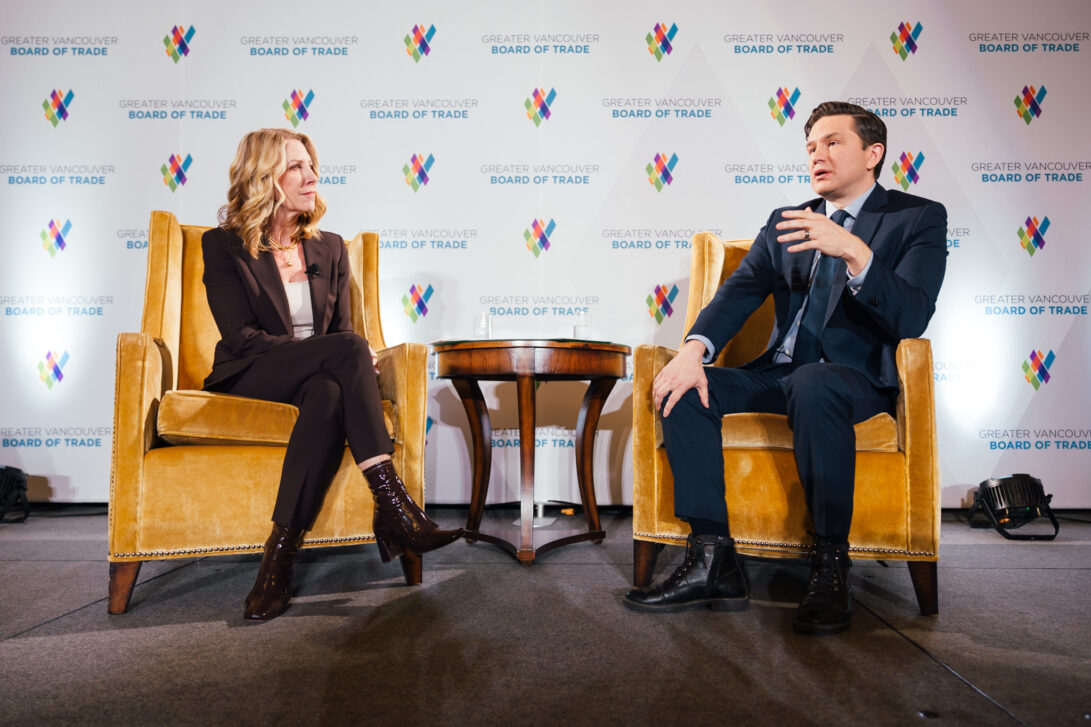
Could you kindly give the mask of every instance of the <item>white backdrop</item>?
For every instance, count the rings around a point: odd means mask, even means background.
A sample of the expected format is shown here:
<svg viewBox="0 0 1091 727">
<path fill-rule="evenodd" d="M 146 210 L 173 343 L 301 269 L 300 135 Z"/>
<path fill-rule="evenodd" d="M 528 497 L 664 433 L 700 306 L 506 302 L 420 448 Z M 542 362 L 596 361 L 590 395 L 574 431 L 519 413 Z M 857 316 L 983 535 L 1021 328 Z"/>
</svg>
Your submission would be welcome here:
<svg viewBox="0 0 1091 727">
<path fill-rule="evenodd" d="M 468 337 L 474 312 L 492 311 L 494 336 L 569 336 L 576 308 L 590 310 L 594 339 L 676 346 L 683 333 L 690 234 L 708 228 L 727 238 L 753 237 L 773 207 L 809 199 L 801 124 L 823 99 L 853 100 L 885 116 L 891 133 L 883 185 L 898 185 L 890 166 L 905 155 L 917 162 L 907 190 L 946 203 L 949 213 L 947 276 L 932 326 L 944 506 L 956 506 L 986 476 L 1028 471 L 1042 479 L 1058 507 L 1091 507 L 1088 371 L 1091 253 L 1079 213 L 1091 179 L 1091 149 L 1085 125 L 1091 5 L 1082 0 L 980 6 L 928 0 L 902 4 L 814 3 L 559 1 L 387 4 L 333 0 L 306 6 L 284 2 L 83 3 L 43 0 L 6 7 L 0 23 L 0 63 L 8 124 L 0 140 L 0 180 L 5 264 L 0 265 L 0 461 L 29 471 L 35 500 L 104 501 L 109 488 L 115 334 L 139 328 L 149 212 L 170 209 L 186 224 L 215 224 L 236 142 L 250 128 L 291 125 L 284 108 L 294 92 L 308 101 L 294 119 L 318 146 L 329 212 L 322 226 L 349 236 L 364 228 L 381 232 L 383 324 L 389 342 Z M 469 473 L 464 414 L 450 385 L 432 381 L 427 462 L 429 502 L 467 502 Z M 603 416 L 596 467 L 600 503 L 631 502 L 631 386 L 627 380 L 617 386 Z M 573 428 L 582 385 L 556 382 L 541 388 L 539 425 Z M 513 384 L 489 388 L 495 428 L 516 427 Z M 679 289 L 671 315 L 652 316 L 645 301 L 657 285 Z M 401 302 L 412 286 L 432 289 L 425 315 L 410 318 Z M 524 235 L 537 220 L 554 225 L 547 248 L 533 254 Z M 537 90 L 553 99 L 536 124 L 524 106 Z M 171 189 L 160 172 L 173 156 L 190 162 Z M 769 104 L 779 93 L 796 98 L 794 113 L 775 119 Z M 675 163 L 656 186 L 646 170 L 658 154 Z M 405 179 L 415 154 L 426 167 L 427 183 Z M 1041 232 L 1032 255 L 1020 240 L 1030 223 Z M 1033 352 L 1046 360 L 1039 376 L 1024 374 Z M 648 49 L 658 23 L 671 40 Z M 1035 103 L 1021 116 L 1024 87 Z M 890 40 L 905 25 L 906 42 Z"/>
</svg>

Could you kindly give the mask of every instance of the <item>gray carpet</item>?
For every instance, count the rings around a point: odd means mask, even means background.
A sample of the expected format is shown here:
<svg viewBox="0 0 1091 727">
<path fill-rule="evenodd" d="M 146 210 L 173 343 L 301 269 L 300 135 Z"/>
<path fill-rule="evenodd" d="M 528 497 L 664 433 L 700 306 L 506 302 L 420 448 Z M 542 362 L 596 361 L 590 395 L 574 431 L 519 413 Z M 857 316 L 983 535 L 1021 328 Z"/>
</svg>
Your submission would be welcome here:
<svg viewBox="0 0 1091 727">
<path fill-rule="evenodd" d="M 1011 543 L 990 530 L 970 530 L 955 513 L 945 514 L 940 565 L 940 617 L 919 617 L 906 567 L 858 561 L 854 570 L 857 604 L 853 628 L 840 636 L 813 639 L 792 633 L 790 622 L 807 574 L 800 563 L 748 561 L 754 596 L 748 611 L 735 614 L 695 611 L 670 615 L 632 614 L 618 602 L 632 575 L 631 521 L 626 511 L 604 515 L 608 538 L 602 545 L 576 544 L 547 553 L 528 569 L 491 545 L 459 543 L 425 557 L 424 586 L 406 587 L 397 564 L 381 564 L 374 546 L 306 551 L 296 575 L 297 598 L 285 616 L 261 625 L 241 620 L 242 602 L 257 569 L 257 555 L 146 563 L 127 615 L 106 615 L 105 515 L 100 507 L 39 508 L 25 524 L 0 523 L 0 724 L 139 724 L 264 725 L 282 721 L 304 724 L 876 724 L 1091 724 L 1091 622 L 1087 607 L 1091 584 L 1091 525 L 1066 520 L 1054 543 Z M 660 556 L 657 579 L 680 561 L 681 549 L 669 548 Z M 465 511 L 440 508 L 436 518 L 450 525 L 461 523 Z M 511 516 L 500 512 L 493 519 L 504 526 Z"/>
</svg>

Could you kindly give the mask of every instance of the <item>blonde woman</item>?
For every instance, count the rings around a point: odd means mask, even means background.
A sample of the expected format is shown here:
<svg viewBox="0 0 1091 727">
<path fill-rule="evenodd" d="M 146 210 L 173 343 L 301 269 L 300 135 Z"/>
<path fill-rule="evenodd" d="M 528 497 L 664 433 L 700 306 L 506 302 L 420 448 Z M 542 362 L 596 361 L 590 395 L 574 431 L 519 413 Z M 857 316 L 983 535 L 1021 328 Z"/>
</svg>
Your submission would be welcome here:
<svg viewBox="0 0 1091 727">
<path fill-rule="evenodd" d="M 265 620 L 281 615 L 290 603 L 292 565 L 306 530 L 310 528 L 338 466 L 346 441 L 376 500 L 374 531 L 384 563 L 408 550 L 419 554 L 449 544 L 463 535 L 463 530 L 440 530 L 409 497 L 390 460 L 393 447 L 385 425 L 376 381 L 375 354 L 351 326 L 349 261 L 341 236 L 317 229 L 327 205 L 316 190 L 318 162 L 314 146 L 306 135 L 282 129 L 264 129 L 248 133 L 241 141 L 229 172 L 228 202 L 219 212 L 220 225 L 203 235 L 204 282 L 210 307 L 220 332 L 212 370 L 204 383 L 206 390 L 295 404 L 300 412 L 288 444 L 272 519 L 273 525 L 255 585 L 246 599 L 244 619 Z"/>
</svg>

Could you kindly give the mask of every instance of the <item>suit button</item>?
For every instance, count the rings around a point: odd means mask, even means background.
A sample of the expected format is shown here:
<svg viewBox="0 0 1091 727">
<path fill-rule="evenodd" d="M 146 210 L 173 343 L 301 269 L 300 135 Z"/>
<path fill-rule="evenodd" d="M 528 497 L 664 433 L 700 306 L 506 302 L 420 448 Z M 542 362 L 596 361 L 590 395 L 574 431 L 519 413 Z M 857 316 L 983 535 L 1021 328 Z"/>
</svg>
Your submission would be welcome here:
<svg viewBox="0 0 1091 727">
<path fill-rule="evenodd" d="M 878 307 L 879 305 L 879 300 L 875 298 L 869 298 L 867 301 L 868 305 L 872 306 L 873 307 Z"/>
</svg>

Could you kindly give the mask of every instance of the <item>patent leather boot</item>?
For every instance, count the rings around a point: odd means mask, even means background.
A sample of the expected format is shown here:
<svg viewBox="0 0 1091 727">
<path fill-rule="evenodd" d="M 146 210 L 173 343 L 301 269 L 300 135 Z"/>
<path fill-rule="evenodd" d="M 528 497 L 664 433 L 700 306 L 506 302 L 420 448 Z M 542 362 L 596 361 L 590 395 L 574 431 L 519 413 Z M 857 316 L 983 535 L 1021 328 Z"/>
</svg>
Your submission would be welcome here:
<svg viewBox="0 0 1091 727">
<path fill-rule="evenodd" d="M 692 534 L 688 537 L 684 562 L 661 583 L 640 589 L 632 589 L 625 595 L 624 602 L 626 606 L 635 610 L 654 612 L 673 612 L 702 606 L 717 611 L 737 611 L 746 609 L 748 604 L 748 586 L 744 572 L 738 562 L 733 539 L 724 536 Z"/>
<path fill-rule="evenodd" d="M 465 531 L 461 528 L 449 530 L 440 529 L 412 500 L 394 469 L 392 461 L 386 460 L 363 471 L 375 501 L 375 510 L 373 526 L 382 561 L 387 562 L 400 555 L 406 550 L 419 554 L 444 546 L 462 537 Z"/>
<path fill-rule="evenodd" d="M 852 598 L 849 576 L 850 561 L 847 542 L 838 542 L 818 536 L 811 550 L 810 559 L 811 574 L 808 589 L 798 608 L 793 624 L 796 631 L 812 635 L 832 635 L 846 630 L 851 626 Z"/>
<path fill-rule="evenodd" d="M 288 608 L 291 597 L 291 578 L 293 565 L 304 534 L 304 529 L 286 527 L 274 523 L 273 529 L 264 547 L 264 554 L 256 581 L 245 602 L 244 619 L 254 621 L 268 620 L 280 615 Z"/>
</svg>

